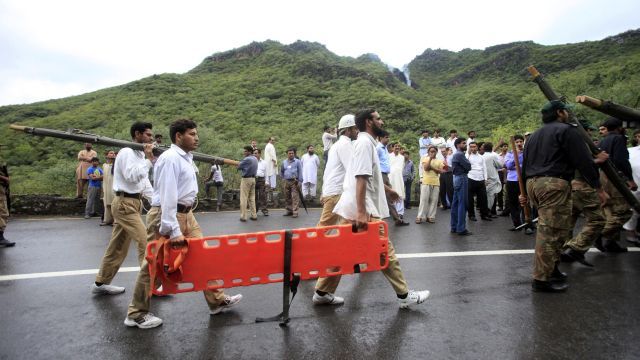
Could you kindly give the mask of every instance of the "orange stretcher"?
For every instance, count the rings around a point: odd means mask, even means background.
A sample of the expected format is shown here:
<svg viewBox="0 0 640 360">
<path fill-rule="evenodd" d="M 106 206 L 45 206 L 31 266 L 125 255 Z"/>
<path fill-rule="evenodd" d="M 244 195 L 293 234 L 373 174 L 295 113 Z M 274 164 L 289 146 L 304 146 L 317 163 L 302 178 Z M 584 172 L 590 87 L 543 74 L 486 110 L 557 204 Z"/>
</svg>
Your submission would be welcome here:
<svg viewBox="0 0 640 360">
<path fill-rule="evenodd" d="M 151 286 L 151 293 L 160 295 L 283 282 L 283 313 L 275 317 L 255 320 L 260 321 L 280 320 L 281 325 L 288 323 L 289 297 L 290 290 L 295 297 L 298 281 L 322 277 L 384 270 L 388 265 L 388 228 L 384 221 L 370 222 L 366 229 L 355 232 L 350 224 L 322 227 L 214 236 L 187 239 L 185 247 L 172 249 L 167 239 L 163 238 L 148 243 L 146 258 L 149 264 L 150 284 L 162 283 L 162 290 L 158 291 L 156 286 Z"/>
</svg>

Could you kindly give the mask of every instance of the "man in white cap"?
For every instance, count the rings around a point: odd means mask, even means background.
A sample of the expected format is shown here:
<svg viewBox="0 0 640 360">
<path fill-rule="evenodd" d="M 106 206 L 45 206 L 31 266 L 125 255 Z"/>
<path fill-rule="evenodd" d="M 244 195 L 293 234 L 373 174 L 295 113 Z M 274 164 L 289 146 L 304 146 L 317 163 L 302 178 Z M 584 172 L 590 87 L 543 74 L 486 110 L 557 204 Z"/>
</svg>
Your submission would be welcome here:
<svg viewBox="0 0 640 360">
<path fill-rule="evenodd" d="M 343 191 L 343 185 L 346 172 L 351 163 L 353 150 L 352 141 L 356 139 L 359 131 L 355 125 L 355 116 L 351 114 L 347 114 L 342 117 L 339 122 L 338 128 L 339 140 L 329 148 L 328 159 L 324 173 L 323 178 L 322 196 L 320 201 L 323 206 L 322 214 L 317 226 L 326 226 L 335 225 L 341 223 L 342 217 L 332 212 L 340 197 Z M 336 305 L 344 302 L 343 298 L 335 296 L 331 293 L 322 291 L 328 282 L 332 282 L 332 278 L 319 278 L 316 285 L 316 291 L 313 297 L 313 303 L 321 305 Z"/>
<path fill-rule="evenodd" d="M 353 150 L 350 163 L 345 174 L 343 192 L 333 211 L 343 218 L 343 223 L 354 223 L 359 228 L 366 228 L 369 221 L 375 221 L 389 216 L 385 192 L 389 192 L 391 199 L 397 201 L 398 195 L 392 189 L 385 187 L 376 148 L 377 141 L 374 139 L 384 133 L 382 127 L 384 123 L 376 110 L 368 109 L 358 113 L 355 118 L 355 124 L 359 131 L 358 137 L 353 143 Z M 429 296 L 429 290 L 419 291 L 409 290 L 408 286 L 391 242 L 388 241 L 388 254 L 389 264 L 387 268 L 381 271 L 389 282 L 397 296 L 400 308 L 406 308 L 411 305 L 423 303 Z M 333 295 L 340 281 L 340 275 L 319 279 L 313 301 L 317 304 L 341 304 L 344 300 Z"/>
</svg>

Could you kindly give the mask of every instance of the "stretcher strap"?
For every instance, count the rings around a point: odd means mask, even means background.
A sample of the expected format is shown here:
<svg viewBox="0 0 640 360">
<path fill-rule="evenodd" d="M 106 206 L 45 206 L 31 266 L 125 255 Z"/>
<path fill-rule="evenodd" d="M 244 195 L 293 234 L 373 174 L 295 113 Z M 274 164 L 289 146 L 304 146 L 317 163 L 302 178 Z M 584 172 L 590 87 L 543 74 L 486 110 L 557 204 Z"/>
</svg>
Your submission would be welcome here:
<svg viewBox="0 0 640 360">
<path fill-rule="evenodd" d="M 156 278 L 160 272 L 164 273 L 164 277 L 176 282 L 182 281 L 182 264 L 186 258 L 189 247 L 189 240 L 185 239 L 183 246 L 177 249 L 173 249 L 169 239 L 162 237 L 156 241 L 155 252 L 147 255 L 146 259 L 151 265 L 149 266 L 150 284 L 149 283 L 150 288 L 148 296 L 151 297 L 156 286 Z"/>
</svg>

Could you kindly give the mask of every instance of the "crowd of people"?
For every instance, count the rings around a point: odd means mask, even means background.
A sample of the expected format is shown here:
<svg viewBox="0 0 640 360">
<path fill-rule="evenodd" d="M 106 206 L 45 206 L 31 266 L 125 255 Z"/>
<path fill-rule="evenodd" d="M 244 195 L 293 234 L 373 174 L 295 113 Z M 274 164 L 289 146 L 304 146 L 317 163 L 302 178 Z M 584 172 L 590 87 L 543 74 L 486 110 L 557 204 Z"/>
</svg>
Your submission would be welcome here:
<svg viewBox="0 0 640 360">
<path fill-rule="evenodd" d="M 450 130 L 448 139 L 426 129 L 418 140 L 420 159 L 417 174 L 409 151 L 391 140 L 380 115 L 374 108 L 342 116 L 335 131 L 328 127 L 323 135 L 324 172 L 320 200 L 322 207 L 318 227 L 350 223 L 361 230 L 371 221 L 392 217 L 396 226 L 407 226 L 404 216 L 411 203 L 412 183 L 418 175 L 420 196 L 416 224 L 436 222 L 436 209 L 450 210 L 450 231 L 461 236 L 471 235 L 465 221 L 491 221 L 500 215 L 511 217 L 513 231 L 537 232 L 532 285 L 533 291 L 560 292 L 567 290 L 567 275 L 559 270 L 559 263 L 577 261 L 587 266 L 593 266 L 584 256 L 592 245 L 604 252 L 623 252 L 627 249 L 621 244 L 623 227 L 631 231 L 630 241 L 638 244 L 637 220 L 623 196 L 610 179 L 598 170 L 598 164 L 611 160 L 632 191 L 637 191 L 636 179 L 640 176 L 640 146 L 632 147 L 630 156 L 621 120 L 610 118 L 602 123 L 606 131 L 598 144 L 603 151 L 593 157 L 580 134 L 581 129 L 568 123 L 569 110 L 561 101 L 550 101 L 541 109 L 543 127 L 532 133 L 513 136 L 514 148 L 501 141 L 495 149 L 492 143 L 477 140 L 476 131 L 469 131 L 467 139 Z M 105 209 L 102 225 L 113 225 L 112 234 L 91 291 L 96 294 L 113 295 L 123 293 L 125 288 L 110 284 L 126 257 L 131 240 L 136 242 L 138 261 L 141 266 L 124 325 L 146 329 L 162 325 L 162 320 L 150 312 L 149 273 L 144 254 L 147 242 L 165 236 L 173 247 L 185 246 L 185 238 L 203 236 L 192 210 L 200 186 L 192 153 L 199 145 L 196 122 L 181 118 L 170 125 L 171 147 L 156 158 L 152 149 L 162 141 L 161 137 L 154 138 L 151 123 L 135 122 L 130 129 L 132 141 L 143 145 L 143 151 L 126 148 L 105 153 L 106 163 L 102 165 L 89 143 L 78 155 L 78 196 L 83 197 L 85 176 L 88 187 L 85 217 L 91 218 L 102 193 Z M 267 205 L 279 175 L 286 202 L 285 216 L 297 217 L 301 198 L 315 199 L 318 173 L 321 161 L 311 144 L 300 158 L 295 147 L 288 148 L 285 159 L 278 163 L 274 137 L 269 137 L 263 152 L 254 140 L 243 149 L 244 156 L 237 166 L 240 177 L 240 221 L 257 220 L 258 211 L 269 217 Z M 388 250 L 389 266 L 382 272 L 391 285 L 401 309 L 424 302 L 430 295 L 428 290 L 410 290 L 389 237 Z M 317 305 L 336 305 L 345 302 L 336 292 L 341 276 L 318 278 L 312 300 Z M 204 296 L 211 314 L 216 314 L 239 303 L 243 295 L 228 295 L 222 290 L 205 290 Z M 221 208 L 224 186 L 221 166 L 214 164 L 204 181 L 207 198 L 213 185 L 217 188 L 217 210 Z M 13 246 L 3 235 L 6 224 L 4 196 L 0 196 L 0 246 Z M 143 223 L 141 208 L 143 197 L 152 205 Z M 582 213 L 585 218 L 585 225 L 573 236 L 577 218 Z M 3 167 L 0 182 L 9 184 L 8 171 Z M 640 142 L 640 131 L 635 131 L 634 140 Z M 594 128 L 584 125 L 585 132 Z"/>
</svg>

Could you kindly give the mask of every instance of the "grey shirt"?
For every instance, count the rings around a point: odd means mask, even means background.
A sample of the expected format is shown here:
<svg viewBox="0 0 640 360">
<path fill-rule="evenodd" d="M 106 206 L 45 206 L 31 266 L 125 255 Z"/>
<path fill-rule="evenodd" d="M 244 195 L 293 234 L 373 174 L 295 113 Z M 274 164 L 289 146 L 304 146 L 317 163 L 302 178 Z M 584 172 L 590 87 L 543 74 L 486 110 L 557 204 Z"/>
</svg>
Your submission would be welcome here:
<svg viewBox="0 0 640 360">
<path fill-rule="evenodd" d="M 241 176 L 244 178 L 251 177 L 255 177 L 257 172 L 258 162 L 255 156 L 249 155 L 242 160 L 238 166 L 238 168 L 241 172 Z"/>
</svg>

